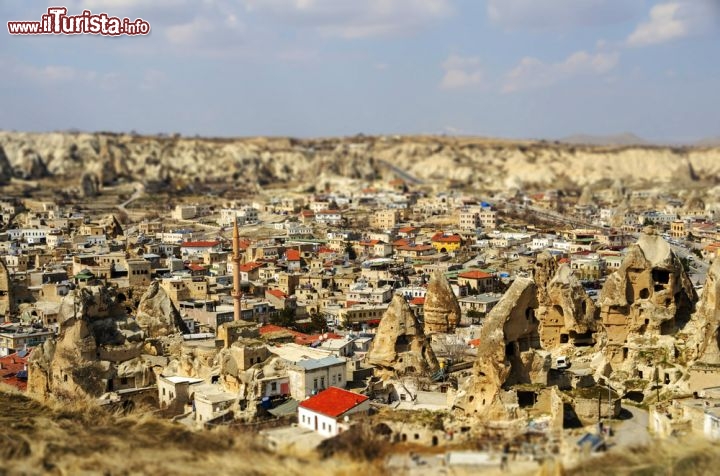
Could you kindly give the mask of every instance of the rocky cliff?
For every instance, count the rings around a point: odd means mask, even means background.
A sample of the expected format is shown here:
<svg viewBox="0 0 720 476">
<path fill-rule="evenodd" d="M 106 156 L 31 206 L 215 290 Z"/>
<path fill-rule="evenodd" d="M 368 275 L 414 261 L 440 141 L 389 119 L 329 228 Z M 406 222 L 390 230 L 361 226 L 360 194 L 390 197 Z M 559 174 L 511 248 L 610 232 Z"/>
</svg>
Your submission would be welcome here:
<svg viewBox="0 0 720 476">
<path fill-rule="evenodd" d="M 91 192 L 94 180 L 107 184 L 120 177 L 141 181 L 214 181 L 261 184 L 294 181 L 317 184 L 336 177 L 368 179 L 399 171 L 419 180 L 445 179 L 490 190 L 503 190 L 509 187 L 584 185 L 620 180 L 627 185 L 662 183 L 681 184 L 699 180 L 714 183 L 720 171 L 720 148 L 681 148 L 638 146 L 619 147 L 568 145 L 543 142 L 516 142 L 468 138 L 423 137 L 365 137 L 302 140 L 285 138 L 212 139 L 172 137 L 146 137 L 123 134 L 49 133 L 44 134 L 0 132 L 0 144 L 7 156 L 7 161 L 0 160 L 0 180 L 11 172 L 18 178 L 35 179 L 48 176 L 80 177 L 87 173 L 85 192 Z"/>
</svg>

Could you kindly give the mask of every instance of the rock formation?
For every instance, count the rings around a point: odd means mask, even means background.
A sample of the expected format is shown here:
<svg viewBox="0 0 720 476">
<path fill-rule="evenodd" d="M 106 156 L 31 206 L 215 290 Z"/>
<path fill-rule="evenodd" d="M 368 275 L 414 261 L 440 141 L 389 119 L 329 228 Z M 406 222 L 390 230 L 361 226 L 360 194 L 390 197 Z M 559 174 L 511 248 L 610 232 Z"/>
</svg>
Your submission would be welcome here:
<svg viewBox="0 0 720 476">
<path fill-rule="evenodd" d="M 631 246 L 619 269 L 608 277 L 601 291 L 599 302 L 602 324 L 607 334 L 607 346 L 605 350 L 610 362 L 621 363 L 627 356 L 627 351 L 622 349 L 631 336 L 649 336 L 672 335 L 688 322 L 697 296 L 691 282 L 680 261 L 668 244 L 649 227 L 635 245 Z"/>
<path fill-rule="evenodd" d="M 510 416 L 511 408 L 516 399 L 512 394 L 505 391 L 514 384 L 546 384 L 550 365 L 550 355 L 541 350 L 538 332 L 538 322 L 535 316 L 535 310 L 538 306 L 537 297 L 537 288 L 533 280 L 525 278 L 517 278 L 498 303 L 489 313 L 480 332 L 480 344 L 471 375 L 459 393 L 455 405 L 466 413 L 484 418 L 504 418 Z"/>
<path fill-rule="evenodd" d="M 0 144 L 0 185 L 4 185 L 10 182 L 13 176 L 13 169 L 10 163 L 3 147 Z"/>
<path fill-rule="evenodd" d="M 376 336 L 366 357 L 366 362 L 376 368 L 376 374 L 386 378 L 394 376 L 415 375 L 428 375 L 438 368 L 438 362 L 420 323 L 417 319 L 403 296 L 396 294 L 381 320 Z"/>
<path fill-rule="evenodd" d="M 453 333 L 460 320 L 461 314 L 459 304 L 446 277 L 442 271 L 438 269 L 432 273 L 427 289 L 424 305 L 424 331 L 427 336 L 436 333 Z"/>
<path fill-rule="evenodd" d="M 151 284 L 141 298 L 138 308 L 136 319 L 139 326 L 145 333 L 145 336 L 151 338 L 164 337 L 173 334 L 188 332 L 187 328 L 170 298 L 157 281 Z"/>
<path fill-rule="evenodd" d="M 594 343 L 593 334 L 596 330 L 596 306 L 570 268 L 567 264 L 562 264 L 555 271 L 554 259 L 547 253 L 541 253 L 536 261 L 535 276 L 535 281 L 538 287 L 538 301 L 537 318 L 540 323 L 539 332 L 542 345 L 544 349 L 553 349 L 562 344 L 589 345 Z M 550 271 L 555 272 L 548 281 Z"/>
<path fill-rule="evenodd" d="M 105 231 L 109 238 L 116 238 L 123 235 L 123 228 L 118 219 L 113 214 L 109 214 L 101 220 L 100 220 L 99 224 Z"/>
<path fill-rule="evenodd" d="M 716 365 L 720 363 L 720 258 L 716 258 L 708 271 L 706 281 L 703 289 L 702 296 L 690 321 L 679 337 L 683 337 L 687 340 L 682 347 L 682 356 L 685 362 L 698 361 L 707 364 Z"/>
<path fill-rule="evenodd" d="M 93 198 L 99 194 L 99 181 L 97 177 L 93 174 L 86 172 L 81 176 L 80 181 L 80 193 L 82 197 L 87 198 Z"/>
</svg>

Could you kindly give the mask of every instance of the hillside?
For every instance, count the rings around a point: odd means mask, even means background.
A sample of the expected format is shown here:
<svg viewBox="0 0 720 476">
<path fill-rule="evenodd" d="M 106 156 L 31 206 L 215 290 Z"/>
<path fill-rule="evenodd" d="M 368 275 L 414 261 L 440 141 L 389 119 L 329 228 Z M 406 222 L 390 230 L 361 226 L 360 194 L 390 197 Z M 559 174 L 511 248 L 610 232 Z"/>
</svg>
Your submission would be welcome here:
<svg viewBox="0 0 720 476">
<path fill-rule="evenodd" d="M 107 185 L 118 179 L 149 182 L 220 182 L 239 186 L 296 183 L 318 185 L 338 177 L 370 180 L 379 177 L 399 176 L 407 180 L 421 182 L 450 180 L 459 185 L 491 191 L 512 187 L 535 188 L 597 184 L 606 185 L 618 179 L 631 186 L 702 184 L 714 184 L 720 174 L 720 148 L 703 147 L 607 146 L 578 145 L 544 142 L 492 140 L 479 138 L 416 136 L 330 138 L 326 139 L 256 138 L 221 139 L 114 134 L 0 132 L 0 143 L 16 178 L 32 179 L 48 177 L 78 179 L 88 172 Z"/>
</svg>

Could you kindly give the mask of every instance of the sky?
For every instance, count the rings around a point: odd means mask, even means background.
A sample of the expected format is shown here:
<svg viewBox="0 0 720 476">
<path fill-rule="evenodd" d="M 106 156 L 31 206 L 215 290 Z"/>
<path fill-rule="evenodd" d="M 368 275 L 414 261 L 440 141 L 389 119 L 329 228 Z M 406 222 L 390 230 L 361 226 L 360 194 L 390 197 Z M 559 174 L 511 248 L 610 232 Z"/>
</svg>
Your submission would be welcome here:
<svg viewBox="0 0 720 476">
<path fill-rule="evenodd" d="M 0 17 L 9 20 L 39 20 L 49 6 L 66 6 L 70 15 L 83 11 L 143 19 L 152 25 L 149 36 L 43 35 L 10 35 L 4 24 L 0 37 L 0 129 L 29 131 L 82 130 L 217 136 L 251 136 L 262 135 L 308 137 L 365 134 L 437 134 L 554 139 L 578 133 L 600 135 L 631 132 L 652 141 L 687 142 L 720 135 L 720 0 L 96 0 L 36 1 L 0 0 Z"/>
</svg>

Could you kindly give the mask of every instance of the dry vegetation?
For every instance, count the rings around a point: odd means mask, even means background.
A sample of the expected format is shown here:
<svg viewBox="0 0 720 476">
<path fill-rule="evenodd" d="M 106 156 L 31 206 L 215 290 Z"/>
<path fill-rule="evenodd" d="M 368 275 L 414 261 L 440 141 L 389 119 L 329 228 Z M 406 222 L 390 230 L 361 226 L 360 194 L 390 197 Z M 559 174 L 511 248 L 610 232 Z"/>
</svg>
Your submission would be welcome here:
<svg viewBox="0 0 720 476">
<path fill-rule="evenodd" d="M 380 468 L 339 457 L 320 461 L 314 458 L 291 455 L 278 456 L 265 450 L 255 437 L 225 429 L 197 432 L 147 414 L 114 415 L 88 402 L 71 402 L 53 403 L 47 406 L 18 393 L 7 393 L 0 389 L 0 475 L 51 474 L 63 475 L 90 474 L 120 475 L 139 474 L 167 475 L 204 474 L 262 475 L 269 474 L 300 475 L 310 471 L 314 474 L 378 474 Z"/>
<path fill-rule="evenodd" d="M 591 459 L 575 468 L 564 473 L 570 476 L 596 476 L 607 475 L 630 476 L 653 476 L 657 475 L 688 476 L 700 476 L 717 474 L 720 467 L 720 447 L 704 440 L 676 440 L 672 439 L 646 447 L 635 447 L 623 452 L 611 452 L 600 457 Z"/>
</svg>

